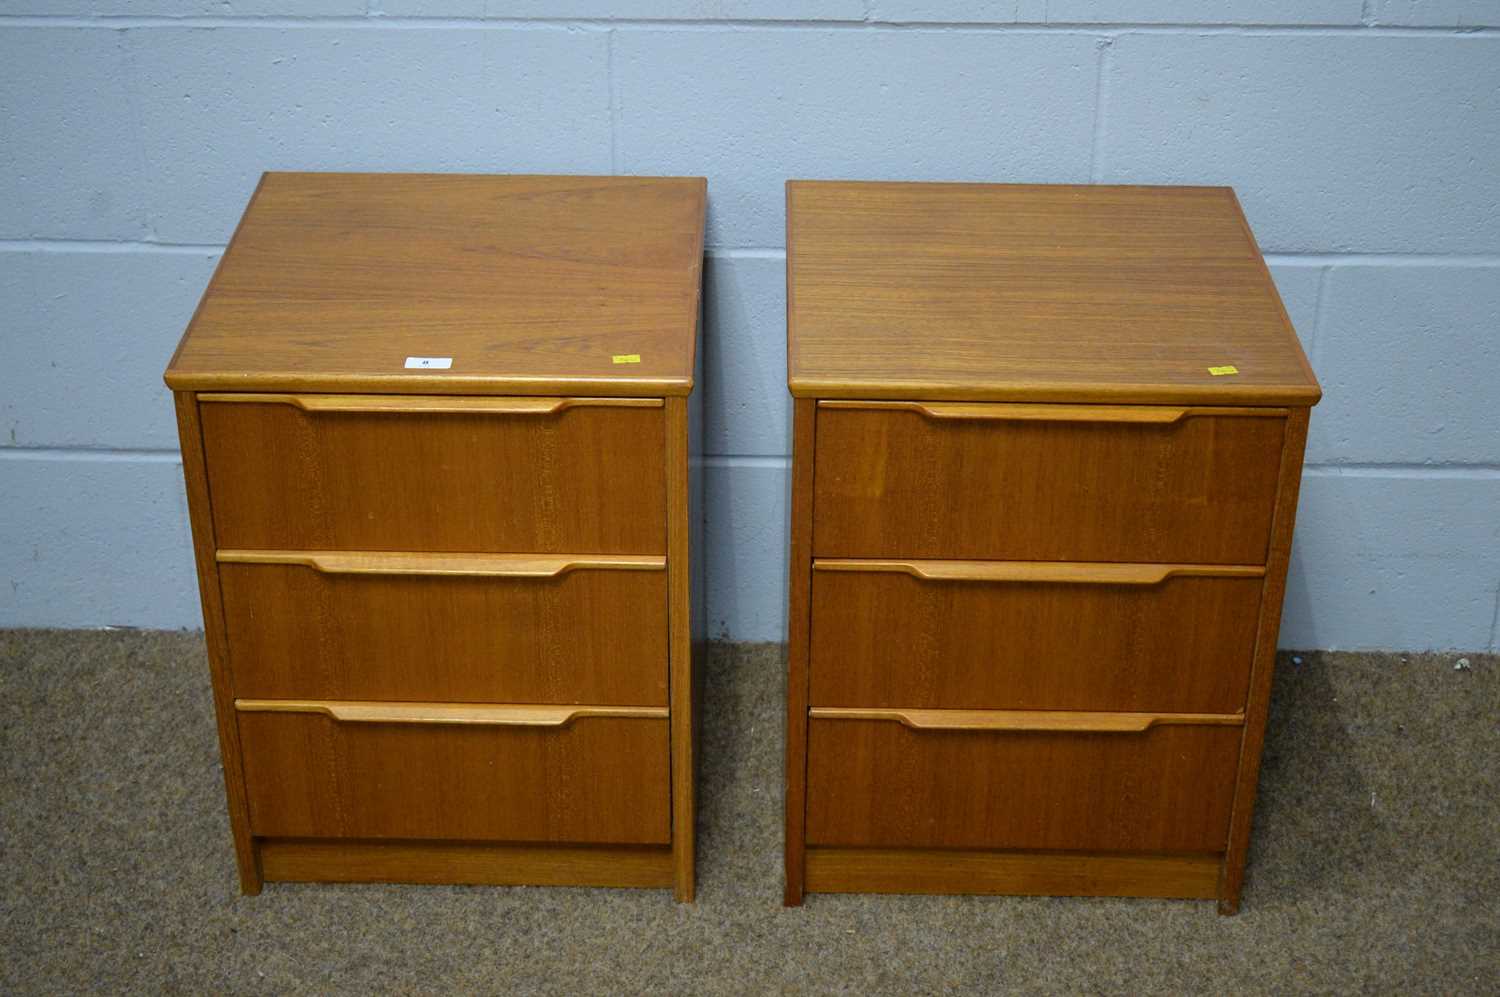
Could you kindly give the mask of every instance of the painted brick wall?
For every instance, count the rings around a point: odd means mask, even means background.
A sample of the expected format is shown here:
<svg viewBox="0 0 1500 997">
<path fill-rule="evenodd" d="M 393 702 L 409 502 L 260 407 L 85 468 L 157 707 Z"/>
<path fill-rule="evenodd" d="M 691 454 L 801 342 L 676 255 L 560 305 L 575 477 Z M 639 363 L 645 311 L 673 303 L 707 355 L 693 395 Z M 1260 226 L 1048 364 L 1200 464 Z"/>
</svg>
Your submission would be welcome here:
<svg viewBox="0 0 1500 997">
<path fill-rule="evenodd" d="M 793 176 L 1229 184 L 1237 188 L 1327 393 L 1315 414 L 1282 642 L 1288 646 L 1496 649 L 1500 591 L 1500 236 L 1500 0 L 188 0 L 0 0 L 0 626 L 199 625 L 171 408 L 158 376 L 260 171 L 275 168 L 707 174 L 711 196 L 703 366 L 708 631 L 718 637 L 776 640 L 784 634 L 789 405 L 784 384 L 783 179 Z"/>
</svg>

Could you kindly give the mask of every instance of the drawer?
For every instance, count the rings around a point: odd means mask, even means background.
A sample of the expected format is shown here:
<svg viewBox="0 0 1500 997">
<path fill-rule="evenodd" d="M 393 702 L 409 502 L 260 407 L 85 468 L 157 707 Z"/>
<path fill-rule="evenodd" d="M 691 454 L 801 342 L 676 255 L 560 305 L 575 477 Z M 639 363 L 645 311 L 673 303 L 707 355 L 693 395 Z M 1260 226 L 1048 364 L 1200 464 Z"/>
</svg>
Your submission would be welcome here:
<svg viewBox="0 0 1500 997">
<path fill-rule="evenodd" d="M 665 553 L 665 414 L 660 399 L 460 398 L 401 396 L 202 394 L 198 395 L 216 546 L 240 548 L 570 553 Z"/>
<path fill-rule="evenodd" d="M 915 558 L 1262 564 L 1266 558 L 1284 434 L 1285 410 L 1053 405 L 820 401 L 816 419 L 813 555 L 830 558 L 892 557 Z"/>
<path fill-rule="evenodd" d="M 971 714 L 954 711 L 904 711 L 869 720 L 860 711 L 831 718 L 815 708 L 809 730 L 806 841 L 811 845 L 1165 852 L 1221 852 L 1225 849 L 1242 728 L 1237 725 L 1156 724 L 1139 730 L 1152 719 L 1120 715 Z M 1122 728 L 1112 731 L 989 729 L 995 724 Z"/>
<path fill-rule="evenodd" d="M 1245 707 L 1264 573 L 1261 567 L 1046 562 L 826 561 L 813 562 L 810 703 L 815 706 L 861 706 L 1015 710 L 1063 710 L 1189 713 L 1238 713 Z"/>
<path fill-rule="evenodd" d="M 309 703 L 236 701 L 252 834 L 271 837 L 659 844 L 669 842 L 668 722 L 665 708 L 479 707 L 421 704 Z M 612 711 L 642 715 L 591 715 Z"/>
<path fill-rule="evenodd" d="M 667 705 L 667 606 L 665 558 L 651 555 L 600 555 L 595 557 L 222 550 L 217 555 L 235 694 L 248 698 L 636 705 Z"/>
</svg>

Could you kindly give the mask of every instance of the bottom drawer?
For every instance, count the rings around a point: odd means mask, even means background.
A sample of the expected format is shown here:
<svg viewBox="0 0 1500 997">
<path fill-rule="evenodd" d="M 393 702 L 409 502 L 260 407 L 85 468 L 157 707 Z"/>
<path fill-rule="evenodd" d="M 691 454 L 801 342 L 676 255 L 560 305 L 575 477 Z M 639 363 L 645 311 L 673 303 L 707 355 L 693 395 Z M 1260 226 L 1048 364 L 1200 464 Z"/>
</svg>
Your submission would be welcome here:
<svg viewBox="0 0 1500 997">
<path fill-rule="evenodd" d="M 257 704 L 247 707 L 241 701 L 238 719 L 253 835 L 286 838 L 387 838 L 486 841 L 657 844 L 670 842 L 668 723 L 663 709 L 644 708 L 641 716 L 571 714 L 568 708 L 460 707 L 413 704 Z"/>
<path fill-rule="evenodd" d="M 1001 731 L 966 729 L 914 729 L 898 721 L 813 717 L 809 730 L 806 836 L 809 845 L 1167 852 L 1221 852 L 1226 846 L 1242 727 L 1235 725 L 1161 725 L 1130 732 Z"/>
</svg>

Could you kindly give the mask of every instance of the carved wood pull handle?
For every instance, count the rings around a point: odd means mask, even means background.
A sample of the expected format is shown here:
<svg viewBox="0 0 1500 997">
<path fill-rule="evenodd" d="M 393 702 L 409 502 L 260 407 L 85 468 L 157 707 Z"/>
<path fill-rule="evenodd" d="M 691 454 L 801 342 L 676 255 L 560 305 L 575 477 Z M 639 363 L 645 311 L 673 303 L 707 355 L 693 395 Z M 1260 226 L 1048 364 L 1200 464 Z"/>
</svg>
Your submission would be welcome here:
<svg viewBox="0 0 1500 997">
<path fill-rule="evenodd" d="M 320 714 L 341 722 L 364 723 L 432 724 L 561 728 L 578 719 L 592 717 L 644 718 L 667 718 L 669 714 L 667 707 L 575 706 L 371 702 L 349 701 L 270 700 L 237 699 L 234 706 L 238 712 L 272 712 Z"/>
<path fill-rule="evenodd" d="M 1284 408 L 1235 407 L 1180 407 L 1117 405 L 879 401 L 828 399 L 817 402 L 820 409 L 890 410 L 915 412 L 929 419 L 945 421 L 1001 421 L 1076 422 L 1110 424 L 1172 425 L 1191 417 L 1210 416 L 1285 417 L 1289 411 Z"/>
<path fill-rule="evenodd" d="M 814 571 L 901 573 L 926 581 L 1015 582 L 1152 586 L 1174 577 L 1210 577 L 1251 578 L 1264 576 L 1265 567 L 1250 565 L 1220 565 L 1109 563 L 827 559 L 814 561 Z"/>
<path fill-rule="evenodd" d="M 608 407 L 661 408 L 664 404 L 661 398 L 598 398 L 438 396 L 223 393 L 199 393 L 196 398 L 202 402 L 290 405 L 306 412 L 361 414 L 400 414 L 551 415 L 574 407 Z"/>
<path fill-rule="evenodd" d="M 1173 424 L 1187 417 L 1192 410 L 1178 407 L 999 403 L 877 401 L 825 400 L 819 402 L 819 407 L 835 409 L 877 409 L 911 411 L 935 420 L 996 421 L 1027 421 Z"/>
<path fill-rule="evenodd" d="M 221 563 L 293 565 L 307 567 L 326 574 L 440 576 L 519 578 L 554 578 L 576 570 L 665 570 L 666 560 L 663 556 L 611 555 L 573 556 L 404 553 L 400 552 L 243 550 L 220 550 L 215 557 Z"/>
<path fill-rule="evenodd" d="M 808 714 L 815 719 L 896 721 L 914 730 L 1111 733 L 1140 733 L 1158 725 L 1243 725 L 1243 714 L 1165 714 L 1041 711 L 919 709 L 873 709 L 830 707 L 812 707 Z"/>
</svg>

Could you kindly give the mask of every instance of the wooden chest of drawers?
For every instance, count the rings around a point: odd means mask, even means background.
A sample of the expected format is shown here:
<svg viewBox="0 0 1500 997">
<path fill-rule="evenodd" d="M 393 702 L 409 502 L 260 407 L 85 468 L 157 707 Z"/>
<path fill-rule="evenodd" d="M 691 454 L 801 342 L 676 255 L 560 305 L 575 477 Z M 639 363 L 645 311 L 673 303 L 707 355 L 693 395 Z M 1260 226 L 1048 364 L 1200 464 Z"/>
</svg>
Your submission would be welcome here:
<svg viewBox="0 0 1500 997">
<path fill-rule="evenodd" d="M 805 891 L 974 892 L 1213 897 L 1227 914 L 1239 903 L 1308 418 L 1320 392 L 1231 190 L 1215 188 L 1139 188 L 793 182 L 788 188 L 788 359 L 794 414 L 786 826 L 786 903 L 800 903 Z"/>
<path fill-rule="evenodd" d="M 694 803 L 689 549 L 689 407 L 694 378 L 706 185 L 699 179 L 297 174 L 265 175 L 165 376 L 175 394 L 232 827 L 244 892 L 257 893 L 264 879 L 673 887 L 678 899 L 692 899 Z"/>
</svg>

